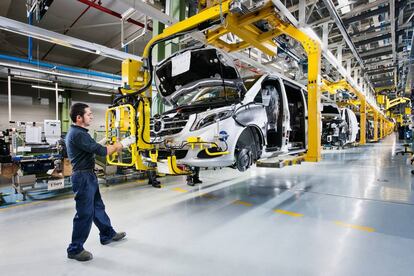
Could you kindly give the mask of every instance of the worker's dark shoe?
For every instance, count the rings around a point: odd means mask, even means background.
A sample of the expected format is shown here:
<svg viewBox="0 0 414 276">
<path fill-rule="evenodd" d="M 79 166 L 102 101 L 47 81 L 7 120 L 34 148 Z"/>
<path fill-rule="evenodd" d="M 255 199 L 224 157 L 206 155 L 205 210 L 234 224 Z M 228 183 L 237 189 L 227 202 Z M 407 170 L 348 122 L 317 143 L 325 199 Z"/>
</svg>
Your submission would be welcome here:
<svg viewBox="0 0 414 276">
<path fill-rule="evenodd" d="M 117 232 L 112 239 L 110 239 L 106 241 L 101 241 L 102 246 L 103 245 L 106 245 L 114 241 L 119 241 L 123 239 L 126 235 L 126 232 Z"/>
<path fill-rule="evenodd" d="M 153 186 L 155 188 L 161 188 L 161 182 L 155 179 L 154 180 L 149 182 L 148 184 Z"/>
<path fill-rule="evenodd" d="M 85 250 L 84 250 L 77 254 L 68 254 L 68 258 L 70 259 L 74 259 L 81 262 L 88 261 L 93 259 L 93 255 L 89 252 Z"/>
<path fill-rule="evenodd" d="M 193 177 L 193 183 L 196 184 L 202 184 L 203 182 L 197 177 Z"/>
<path fill-rule="evenodd" d="M 196 185 L 195 184 L 193 181 L 193 180 L 192 176 L 187 176 L 186 180 L 187 184 L 187 185 L 192 186 Z"/>
<path fill-rule="evenodd" d="M 162 187 L 160 183 L 154 183 L 153 182 L 152 187 L 157 188 L 161 188 Z"/>
</svg>

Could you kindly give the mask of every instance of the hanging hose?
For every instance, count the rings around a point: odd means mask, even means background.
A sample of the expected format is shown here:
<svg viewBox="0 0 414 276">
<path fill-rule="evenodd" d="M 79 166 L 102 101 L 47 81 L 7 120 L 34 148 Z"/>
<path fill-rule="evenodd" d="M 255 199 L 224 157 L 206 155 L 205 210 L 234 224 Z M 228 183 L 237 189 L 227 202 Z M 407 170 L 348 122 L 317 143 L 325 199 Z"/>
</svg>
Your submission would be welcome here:
<svg viewBox="0 0 414 276">
<path fill-rule="evenodd" d="M 178 37 L 181 36 L 188 34 L 192 32 L 196 29 L 198 29 L 198 27 L 196 27 L 189 30 L 183 32 L 177 33 L 171 36 L 154 41 L 149 47 L 149 52 L 148 57 L 144 59 L 144 63 L 146 62 L 148 67 L 149 75 L 149 79 L 147 83 L 141 88 L 135 92 L 127 95 L 124 95 L 114 100 L 114 105 L 118 104 L 121 100 L 129 96 L 136 96 L 146 91 L 150 86 L 152 82 L 153 76 L 153 75 L 152 52 L 154 47 L 158 44 Z M 122 88 L 117 89 L 122 93 Z"/>
</svg>

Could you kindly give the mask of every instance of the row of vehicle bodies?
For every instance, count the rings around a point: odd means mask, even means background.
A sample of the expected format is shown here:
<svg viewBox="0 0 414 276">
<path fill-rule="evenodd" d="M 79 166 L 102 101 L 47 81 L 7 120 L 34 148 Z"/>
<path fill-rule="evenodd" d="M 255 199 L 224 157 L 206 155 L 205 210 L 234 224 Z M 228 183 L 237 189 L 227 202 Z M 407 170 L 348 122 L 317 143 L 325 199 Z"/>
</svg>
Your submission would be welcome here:
<svg viewBox="0 0 414 276">
<path fill-rule="evenodd" d="M 253 77 L 241 78 L 231 59 L 221 51 L 214 48 L 204 46 L 188 49 L 171 56 L 156 66 L 156 86 L 163 100 L 172 107 L 168 111 L 153 117 L 151 121 L 151 140 L 158 145 L 159 158 L 170 155 L 173 150 L 179 164 L 190 167 L 234 167 L 243 172 L 259 159 L 307 151 L 307 108 L 305 87 L 283 76 L 275 74 L 258 75 Z M 194 137 L 205 144 L 198 147 L 190 143 Z"/>
<path fill-rule="evenodd" d="M 241 171 L 246 170 L 259 159 L 299 153 L 307 151 L 307 92 L 304 86 L 279 74 L 266 74 L 243 78 L 239 74 L 232 60 L 224 52 L 212 47 L 200 46 L 180 51 L 159 63 L 155 69 L 155 83 L 162 100 L 171 108 L 167 111 L 156 115 L 151 119 L 151 140 L 158 150 L 158 158 L 161 162 L 173 154 L 176 158 L 177 164 L 189 168 L 233 167 Z M 350 108 L 340 108 L 334 103 L 324 103 L 322 111 L 322 145 L 343 146 L 357 141 L 359 134 L 359 120 Z"/>
<path fill-rule="evenodd" d="M 321 142 L 324 147 L 334 146 L 338 147 L 342 147 L 348 144 L 356 143 L 359 132 L 359 121 L 355 113 L 351 109 L 347 108 L 339 108 L 336 103 L 330 102 L 326 102 L 322 104 L 322 109 L 321 114 L 322 118 L 321 122 L 322 126 L 322 133 Z"/>
</svg>

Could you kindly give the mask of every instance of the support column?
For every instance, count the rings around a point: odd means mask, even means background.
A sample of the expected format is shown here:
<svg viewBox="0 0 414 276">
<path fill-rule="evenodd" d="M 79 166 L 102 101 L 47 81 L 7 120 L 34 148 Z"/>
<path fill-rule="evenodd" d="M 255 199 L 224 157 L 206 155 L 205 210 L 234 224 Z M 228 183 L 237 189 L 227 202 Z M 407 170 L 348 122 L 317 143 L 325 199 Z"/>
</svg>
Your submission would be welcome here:
<svg viewBox="0 0 414 276">
<path fill-rule="evenodd" d="M 152 103 L 151 114 L 152 116 L 158 113 L 163 113 L 165 110 L 164 106 L 161 101 L 160 96 L 156 93 L 152 93 Z M 165 44 L 166 43 L 162 42 L 156 45 L 153 50 L 153 63 L 155 64 L 164 59 L 165 57 Z M 159 21 L 155 20 L 153 22 L 153 30 L 152 34 L 154 38 L 156 36 L 163 32 L 165 25 Z"/>
<path fill-rule="evenodd" d="M 299 0 L 299 26 L 301 27 L 305 27 L 306 25 L 306 0 Z"/>
<path fill-rule="evenodd" d="M 9 73 L 8 78 L 8 117 L 9 123 L 12 119 L 11 114 L 11 77 Z"/>
<path fill-rule="evenodd" d="M 70 124 L 71 124 L 69 116 L 70 108 L 70 93 L 65 91 L 66 92 L 62 93 L 63 101 L 61 108 L 61 113 L 60 111 L 61 117 L 60 115 L 61 121 L 61 128 L 63 133 L 67 133 L 69 129 Z"/>
<path fill-rule="evenodd" d="M 353 77 L 355 82 L 358 84 L 359 75 L 358 74 L 358 69 L 355 69 L 354 72 L 354 76 Z"/>
<path fill-rule="evenodd" d="M 374 122 L 373 120 L 374 126 L 374 136 L 373 138 L 375 142 L 378 141 L 378 112 L 375 112 L 374 110 L 374 120 L 373 118 Z"/>
<path fill-rule="evenodd" d="M 340 65 L 342 66 L 342 62 L 343 46 L 341 43 L 339 46 L 338 44 L 337 51 L 337 59 Z"/>
<path fill-rule="evenodd" d="M 28 41 L 28 60 L 32 60 L 33 45 L 33 41 L 32 37 L 29 36 Z M 28 24 L 31 25 L 32 25 L 33 15 L 33 13 L 29 11 L 28 18 Z"/>
<path fill-rule="evenodd" d="M 360 144 L 362 145 L 366 144 L 366 99 L 364 98 L 365 99 L 361 99 L 360 112 Z"/>
<path fill-rule="evenodd" d="M 328 48 L 328 44 L 329 28 L 329 23 L 324 23 L 322 26 L 322 49 L 327 50 Z"/>
<path fill-rule="evenodd" d="M 348 74 L 351 75 L 352 65 L 352 61 L 353 60 L 349 59 L 347 61 L 346 69 Z"/>
<path fill-rule="evenodd" d="M 320 69 L 321 53 L 320 49 L 315 49 L 314 53 L 308 53 L 308 120 L 308 151 L 305 160 L 307 161 L 316 162 L 320 161 L 321 157 L 321 117 L 320 106 L 321 92 L 319 87 L 320 79 Z"/>
<path fill-rule="evenodd" d="M 166 3 L 166 14 L 172 17 L 181 21 L 181 20 L 185 19 L 185 0 L 167 0 Z M 174 53 L 179 50 L 179 38 L 168 41 L 165 47 L 165 53 L 166 57 L 168 57 Z"/>
<path fill-rule="evenodd" d="M 154 50 L 155 53 L 153 61 L 157 63 L 158 62 L 170 56 L 174 53 L 179 50 L 179 38 L 170 40 L 165 43 L 159 43 Z M 167 0 L 165 6 L 166 10 L 166 14 L 172 17 L 181 21 L 186 18 L 186 7 L 185 0 Z M 152 115 L 159 113 L 163 113 L 165 110 L 165 106 L 162 102 L 158 94 L 153 93 L 152 101 L 153 101 L 152 109 L 151 111 Z M 164 31 L 165 25 L 158 21 L 154 20 L 153 27 L 153 38 Z"/>
<path fill-rule="evenodd" d="M 58 120 L 59 120 L 59 101 L 58 84 L 59 83 L 55 82 L 55 119 Z"/>
<path fill-rule="evenodd" d="M 381 115 L 380 119 L 379 124 L 380 122 L 380 138 L 381 140 L 384 136 L 384 127 L 383 122 L 383 118 Z"/>
</svg>

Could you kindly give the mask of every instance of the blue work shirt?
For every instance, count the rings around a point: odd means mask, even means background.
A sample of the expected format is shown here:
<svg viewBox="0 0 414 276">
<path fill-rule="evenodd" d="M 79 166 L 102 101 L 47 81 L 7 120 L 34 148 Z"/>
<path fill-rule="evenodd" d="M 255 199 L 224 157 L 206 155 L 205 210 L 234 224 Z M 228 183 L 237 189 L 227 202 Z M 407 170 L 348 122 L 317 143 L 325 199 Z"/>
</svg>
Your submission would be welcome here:
<svg viewBox="0 0 414 276">
<path fill-rule="evenodd" d="M 71 162 L 74 171 L 79 170 L 85 170 L 94 169 L 95 165 L 95 154 L 102 156 L 107 156 L 107 149 L 103 146 L 94 141 L 88 133 L 88 129 L 72 124 L 66 136 L 66 144 L 68 156 Z"/>
</svg>

